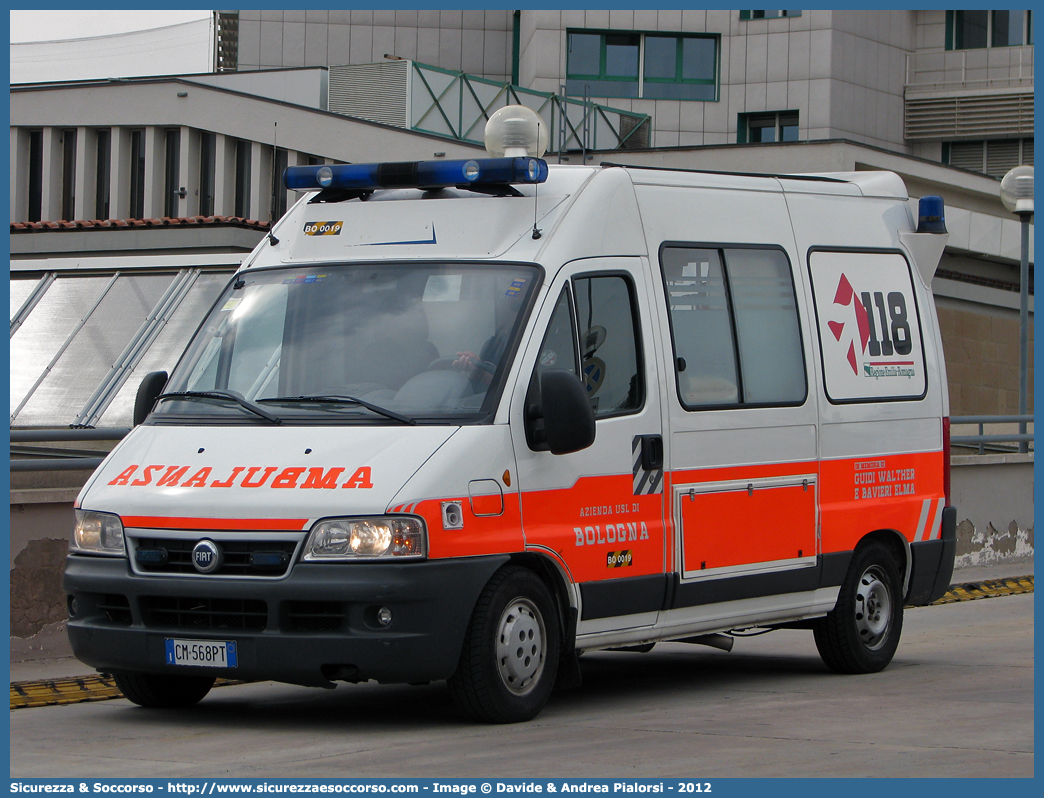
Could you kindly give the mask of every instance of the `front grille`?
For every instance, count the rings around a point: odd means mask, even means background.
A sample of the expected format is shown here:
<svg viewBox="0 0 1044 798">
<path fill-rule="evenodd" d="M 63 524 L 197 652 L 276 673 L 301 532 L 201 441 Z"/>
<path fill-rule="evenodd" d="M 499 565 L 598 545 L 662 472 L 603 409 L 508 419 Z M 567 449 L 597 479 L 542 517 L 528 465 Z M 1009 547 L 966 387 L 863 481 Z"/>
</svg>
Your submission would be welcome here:
<svg viewBox="0 0 1044 798">
<path fill-rule="evenodd" d="M 109 621 L 122 625 L 130 625 L 132 621 L 129 601 L 127 597 L 123 595 L 113 594 L 108 594 L 101 597 L 97 604 L 98 609 L 106 615 Z"/>
<path fill-rule="evenodd" d="M 237 630 L 262 631 L 267 627 L 268 613 L 267 604 L 264 600 L 145 596 L 139 600 L 145 626 L 191 630 Z"/>
<path fill-rule="evenodd" d="M 237 540 L 233 539 L 214 540 L 222 552 L 223 560 L 221 567 L 206 576 L 238 576 L 277 577 L 285 575 L 289 569 L 297 545 L 297 541 L 262 539 Z M 199 539 L 144 537 L 135 539 L 135 551 L 166 551 L 164 562 L 144 562 L 136 556 L 135 565 L 142 573 L 169 574 L 188 574 L 201 575 L 192 562 L 192 552 Z M 280 554 L 282 561 L 276 565 L 268 566 L 251 563 L 251 556 L 255 555 Z"/>
<path fill-rule="evenodd" d="M 291 601 L 286 603 L 286 623 L 287 631 L 338 631 L 344 623 L 346 612 L 346 605 L 341 602 L 319 601 Z"/>
</svg>

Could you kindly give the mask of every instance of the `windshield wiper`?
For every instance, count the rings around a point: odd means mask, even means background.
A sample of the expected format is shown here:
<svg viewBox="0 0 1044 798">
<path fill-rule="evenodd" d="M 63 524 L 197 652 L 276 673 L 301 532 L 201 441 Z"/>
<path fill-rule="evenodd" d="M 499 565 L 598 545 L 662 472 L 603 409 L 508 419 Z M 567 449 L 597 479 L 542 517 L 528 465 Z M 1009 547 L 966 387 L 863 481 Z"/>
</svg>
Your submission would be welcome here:
<svg viewBox="0 0 1044 798">
<path fill-rule="evenodd" d="M 265 398 L 259 401 L 268 402 L 338 404 L 350 403 L 358 405 L 375 413 L 404 424 L 416 425 L 416 420 L 380 406 L 358 398 L 345 395 L 318 395 L 316 396 L 300 396 Z"/>
<path fill-rule="evenodd" d="M 282 424 L 282 419 L 261 406 L 247 399 L 237 392 L 218 390 L 210 391 L 185 391 L 164 393 L 157 396 L 157 401 L 168 399 L 216 399 L 231 400 L 244 409 L 274 424 Z"/>
</svg>

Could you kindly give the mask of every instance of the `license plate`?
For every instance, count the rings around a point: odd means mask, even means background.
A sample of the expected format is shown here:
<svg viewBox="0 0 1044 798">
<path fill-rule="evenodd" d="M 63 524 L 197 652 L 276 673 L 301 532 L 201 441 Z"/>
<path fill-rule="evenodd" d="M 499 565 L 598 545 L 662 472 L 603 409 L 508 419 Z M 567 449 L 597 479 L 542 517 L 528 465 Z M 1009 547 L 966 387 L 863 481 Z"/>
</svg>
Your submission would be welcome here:
<svg viewBox="0 0 1044 798">
<path fill-rule="evenodd" d="M 166 638 L 165 643 L 167 664 L 176 665 L 233 668 L 237 667 L 237 647 L 235 641 L 216 641 Z"/>
</svg>

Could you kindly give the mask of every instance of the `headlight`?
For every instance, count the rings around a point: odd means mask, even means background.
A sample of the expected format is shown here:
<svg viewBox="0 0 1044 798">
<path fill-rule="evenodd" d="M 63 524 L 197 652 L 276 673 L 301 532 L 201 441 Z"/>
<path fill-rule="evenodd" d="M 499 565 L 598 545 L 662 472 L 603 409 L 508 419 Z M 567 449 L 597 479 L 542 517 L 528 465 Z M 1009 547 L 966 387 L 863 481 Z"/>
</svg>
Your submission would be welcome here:
<svg viewBox="0 0 1044 798">
<path fill-rule="evenodd" d="M 426 530 L 422 519 L 407 517 L 372 517 L 368 518 L 337 518 L 320 521 L 313 527 L 305 545 L 303 557 L 305 561 L 351 560 L 383 558 L 418 558 L 426 556 Z"/>
<path fill-rule="evenodd" d="M 75 551 L 79 551 L 120 556 L 125 556 L 124 533 L 120 518 L 115 515 L 81 510 L 77 509 L 75 513 L 75 523 L 71 548 Z"/>
</svg>

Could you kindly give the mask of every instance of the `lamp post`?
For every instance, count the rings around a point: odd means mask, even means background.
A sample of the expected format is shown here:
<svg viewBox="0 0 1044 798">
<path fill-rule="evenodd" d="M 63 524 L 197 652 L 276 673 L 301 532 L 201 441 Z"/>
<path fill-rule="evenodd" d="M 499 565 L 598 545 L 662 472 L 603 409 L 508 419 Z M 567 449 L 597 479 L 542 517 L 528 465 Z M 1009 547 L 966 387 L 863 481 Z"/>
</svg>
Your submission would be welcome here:
<svg viewBox="0 0 1044 798">
<path fill-rule="evenodd" d="M 1026 415 L 1028 404 L 1028 331 L 1029 227 L 1034 211 L 1033 188 L 1033 166 L 1019 166 L 1009 171 L 1000 182 L 1000 198 L 1007 209 L 1019 216 L 1021 223 L 1020 317 L 1020 364 L 1019 415 Z M 1028 452 L 1028 442 L 1020 441 L 1019 452 Z M 1026 434 L 1026 422 L 1020 422 L 1019 429 L 1020 434 Z"/>
</svg>

